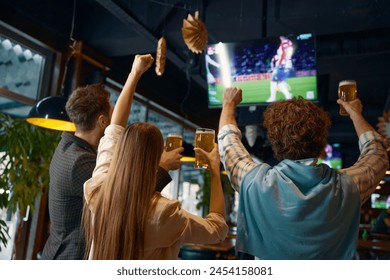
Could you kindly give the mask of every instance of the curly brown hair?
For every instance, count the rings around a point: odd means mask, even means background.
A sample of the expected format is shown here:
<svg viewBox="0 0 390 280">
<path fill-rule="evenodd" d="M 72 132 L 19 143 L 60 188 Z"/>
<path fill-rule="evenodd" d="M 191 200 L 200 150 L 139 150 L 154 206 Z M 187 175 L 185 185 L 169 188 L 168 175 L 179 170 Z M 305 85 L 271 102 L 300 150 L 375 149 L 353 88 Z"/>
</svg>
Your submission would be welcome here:
<svg viewBox="0 0 390 280">
<path fill-rule="evenodd" d="M 74 90 L 70 96 L 66 104 L 66 110 L 69 117 L 72 122 L 74 122 L 77 128 L 83 131 L 91 131 L 95 126 L 99 115 L 109 116 L 110 112 L 111 106 L 109 99 L 110 93 L 105 89 L 104 85 L 100 84 L 94 84 L 83 87 L 79 87 Z"/>
<path fill-rule="evenodd" d="M 319 157 L 324 149 L 327 142 L 328 133 L 331 123 L 330 115 L 321 108 L 310 101 L 306 100 L 300 97 L 284 101 L 278 101 L 271 104 L 264 110 L 264 127 L 267 131 L 268 138 L 271 143 L 274 154 L 277 160 L 289 159 L 294 160 L 309 158 Z"/>
</svg>

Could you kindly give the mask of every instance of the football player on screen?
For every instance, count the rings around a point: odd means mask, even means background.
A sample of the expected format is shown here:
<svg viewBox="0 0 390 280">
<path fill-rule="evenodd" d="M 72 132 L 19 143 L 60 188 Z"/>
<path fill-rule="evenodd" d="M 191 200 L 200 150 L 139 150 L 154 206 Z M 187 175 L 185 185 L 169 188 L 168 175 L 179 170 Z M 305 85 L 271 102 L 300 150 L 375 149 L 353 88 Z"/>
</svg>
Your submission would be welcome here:
<svg viewBox="0 0 390 280">
<path fill-rule="evenodd" d="M 292 61 L 291 59 L 294 51 L 292 42 L 288 38 L 284 36 L 280 36 L 280 44 L 276 54 L 274 56 L 271 61 L 271 67 L 272 73 L 270 85 L 270 96 L 267 102 L 272 102 L 276 101 L 276 94 L 278 90 L 283 93 L 286 99 L 290 99 L 294 96 L 290 92 L 290 87 L 286 80 L 289 76 L 293 68 Z"/>
</svg>

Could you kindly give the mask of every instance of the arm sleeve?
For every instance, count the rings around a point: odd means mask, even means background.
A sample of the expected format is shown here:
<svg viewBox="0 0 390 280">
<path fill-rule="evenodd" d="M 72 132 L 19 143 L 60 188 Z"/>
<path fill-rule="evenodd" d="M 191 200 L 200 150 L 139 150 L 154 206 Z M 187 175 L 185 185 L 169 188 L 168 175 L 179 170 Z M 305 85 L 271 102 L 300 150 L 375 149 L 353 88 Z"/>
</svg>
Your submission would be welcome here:
<svg viewBox="0 0 390 280">
<path fill-rule="evenodd" d="M 383 178 L 388 167 L 388 158 L 386 150 L 386 145 L 383 138 L 377 133 L 373 131 L 369 131 L 362 134 L 359 138 L 359 147 L 361 152 L 358 161 L 351 167 L 339 170 L 341 173 L 345 173 L 349 175 L 358 187 L 360 194 L 361 202 L 364 203 L 372 192 L 373 192 L 378 184 Z"/>
<path fill-rule="evenodd" d="M 85 182 L 84 187 L 84 197 L 93 213 L 93 201 L 91 202 L 90 200 L 93 190 L 101 186 L 106 178 L 108 170 L 109 169 L 113 153 L 117 142 L 119 138 L 123 132 L 125 128 L 119 125 L 110 125 L 105 129 L 105 134 L 100 141 L 99 145 L 98 150 L 96 165 L 93 171 L 91 178 Z"/>
<path fill-rule="evenodd" d="M 163 198 L 161 198 L 169 202 L 165 202 L 162 210 L 153 218 L 157 219 L 160 226 L 160 231 L 165 233 L 159 239 L 163 246 L 170 246 L 178 241 L 182 244 L 187 243 L 210 244 L 221 242 L 225 239 L 228 232 L 228 227 L 225 220 L 221 214 L 215 213 L 211 213 L 205 218 L 192 214 L 182 209 L 179 201 L 173 201 Z"/>
<path fill-rule="evenodd" d="M 163 168 L 159 166 L 157 174 L 156 187 L 156 191 L 161 192 L 167 184 L 169 184 L 172 180 L 172 179 L 168 172 Z"/>
<path fill-rule="evenodd" d="M 223 126 L 218 135 L 218 144 L 221 161 L 223 164 L 233 187 L 237 191 L 239 191 L 239 187 L 245 174 L 257 166 L 248 152 L 244 146 L 241 141 L 241 133 L 239 129 L 233 125 L 230 124 Z"/>
</svg>

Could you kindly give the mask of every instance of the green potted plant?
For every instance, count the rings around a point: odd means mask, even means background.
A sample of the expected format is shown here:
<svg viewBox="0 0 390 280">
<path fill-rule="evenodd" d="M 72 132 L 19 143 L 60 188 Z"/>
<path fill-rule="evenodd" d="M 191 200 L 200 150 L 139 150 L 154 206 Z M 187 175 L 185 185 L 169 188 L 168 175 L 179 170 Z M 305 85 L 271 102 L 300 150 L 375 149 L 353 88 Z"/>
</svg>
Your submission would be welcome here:
<svg viewBox="0 0 390 280">
<path fill-rule="evenodd" d="M 34 210 L 35 200 L 39 195 L 44 193 L 48 190 L 49 182 L 49 167 L 51 158 L 60 138 L 60 132 L 34 126 L 21 119 L 14 119 L 0 111 L 0 209 L 7 209 L 13 213 L 18 213 L 19 217 L 19 222 L 14 243 L 16 252 L 18 244 L 18 233 L 23 227 L 23 218 L 30 208 L 30 215 Z M 0 252 L 7 244 L 8 231 L 5 221 L 0 219 Z"/>
<path fill-rule="evenodd" d="M 204 217 L 209 212 L 209 208 L 211 189 L 211 178 L 210 171 L 205 170 L 203 174 L 203 183 L 200 188 L 196 193 L 196 197 L 198 200 L 196 207 L 198 209 L 202 209 Z M 226 175 L 221 175 L 221 181 L 225 197 L 225 201 L 226 213 L 230 213 L 232 209 L 231 208 L 231 204 L 230 200 L 234 198 L 234 190 L 231 185 L 229 179 Z M 229 217 L 226 218 L 229 225 L 231 221 Z"/>
</svg>

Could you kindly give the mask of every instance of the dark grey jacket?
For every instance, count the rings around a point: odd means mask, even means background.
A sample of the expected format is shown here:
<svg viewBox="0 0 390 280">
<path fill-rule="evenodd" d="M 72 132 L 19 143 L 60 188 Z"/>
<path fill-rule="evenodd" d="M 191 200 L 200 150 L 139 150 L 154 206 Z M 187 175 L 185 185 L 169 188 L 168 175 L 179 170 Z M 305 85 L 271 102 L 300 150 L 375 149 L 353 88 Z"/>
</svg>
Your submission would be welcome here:
<svg viewBox="0 0 390 280">
<path fill-rule="evenodd" d="M 48 203 L 50 220 L 50 235 L 44 247 L 42 259 L 83 259 L 85 244 L 84 238 L 80 232 L 80 228 L 83 205 L 83 185 L 86 180 L 91 178 L 96 162 L 96 151 L 85 141 L 68 132 L 64 132 L 52 159 L 50 167 L 50 178 L 49 199 Z"/>
</svg>

